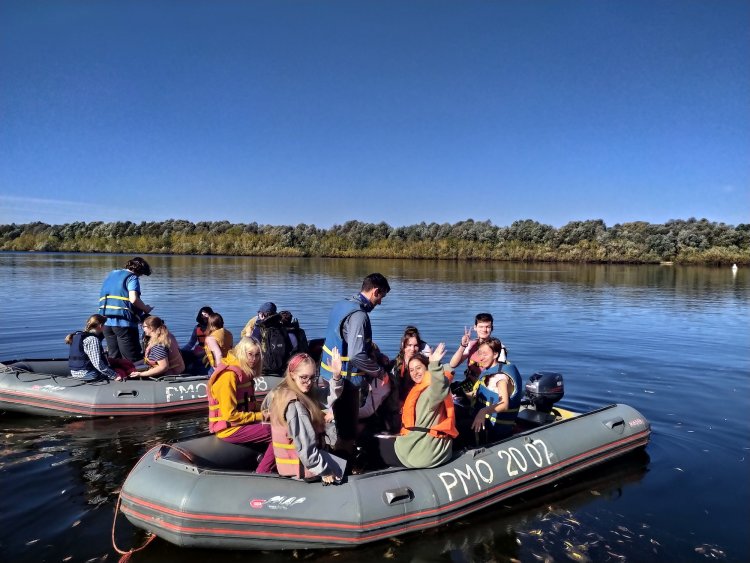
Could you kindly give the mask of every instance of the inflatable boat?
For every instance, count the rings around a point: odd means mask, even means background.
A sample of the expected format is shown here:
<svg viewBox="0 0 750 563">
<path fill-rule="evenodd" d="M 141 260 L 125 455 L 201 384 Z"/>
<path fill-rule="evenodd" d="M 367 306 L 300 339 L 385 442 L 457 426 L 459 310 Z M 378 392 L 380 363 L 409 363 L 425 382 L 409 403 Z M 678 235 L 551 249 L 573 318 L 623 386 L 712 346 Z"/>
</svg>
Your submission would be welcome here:
<svg viewBox="0 0 750 563">
<path fill-rule="evenodd" d="M 112 381 L 101 381 L 87 382 L 69 376 L 68 360 L 29 360 L 0 363 L 0 411 L 4 411 L 46 416 L 78 417 L 129 416 L 186 413 L 207 410 L 206 399 L 208 376 L 193 376 L 189 375 L 167 376 L 145 379 L 131 379 L 122 382 Z M 256 377 L 256 394 L 260 399 L 282 379 L 274 376 Z"/>
<path fill-rule="evenodd" d="M 132 524 L 176 545 L 193 547 L 268 550 L 354 546 L 447 523 L 519 494 L 556 482 L 570 475 L 646 447 L 652 429 L 643 415 L 629 405 L 613 404 L 581 415 L 557 408 L 548 413 L 538 410 L 535 404 L 527 404 L 519 413 L 516 434 L 492 445 L 460 451 L 445 465 L 427 469 L 389 468 L 348 476 L 342 484 L 331 486 L 252 472 L 260 453 L 245 445 L 228 444 L 211 435 L 196 437 L 173 444 L 157 445 L 143 456 L 126 479 L 121 492 L 121 510 Z"/>
</svg>

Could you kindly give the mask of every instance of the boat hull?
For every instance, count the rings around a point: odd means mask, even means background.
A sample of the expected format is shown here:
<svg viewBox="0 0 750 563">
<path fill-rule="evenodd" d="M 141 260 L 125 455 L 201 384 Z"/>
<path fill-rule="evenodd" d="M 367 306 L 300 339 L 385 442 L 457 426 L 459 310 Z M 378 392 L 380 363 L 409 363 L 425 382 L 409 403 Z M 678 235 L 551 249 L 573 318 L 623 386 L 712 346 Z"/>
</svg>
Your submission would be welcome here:
<svg viewBox="0 0 750 563">
<path fill-rule="evenodd" d="M 5 363 L 0 373 L 0 410 L 39 416 L 84 417 L 135 416 L 205 412 L 207 408 L 207 390 L 208 376 L 167 376 L 155 379 L 131 379 L 123 382 L 111 381 L 87 382 L 68 376 L 67 360 L 28 360 Z M 269 376 L 256 379 L 256 390 L 260 399 L 281 380 L 277 377 Z"/>
<path fill-rule="evenodd" d="M 523 432 L 491 446 L 464 451 L 440 467 L 418 470 L 395 468 L 349 477 L 345 483 L 331 487 L 246 471 L 210 467 L 211 448 L 224 448 L 215 437 L 204 437 L 171 446 L 159 446 L 146 453 L 131 472 L 122 488 L 122 511 L 134 525 L 180 546 L 270 550 L 300 548 L 326 548 L 358 545 L 441 525 L 520 494 L 555 482 L 570 475 L 645 447 L 650 438 L 650 425 L 638 411 L 626 405 L 611 405 L 602 409 Z M 235 466 L 242 463 L 242 452 L 229 453 Z"/>
</svg>

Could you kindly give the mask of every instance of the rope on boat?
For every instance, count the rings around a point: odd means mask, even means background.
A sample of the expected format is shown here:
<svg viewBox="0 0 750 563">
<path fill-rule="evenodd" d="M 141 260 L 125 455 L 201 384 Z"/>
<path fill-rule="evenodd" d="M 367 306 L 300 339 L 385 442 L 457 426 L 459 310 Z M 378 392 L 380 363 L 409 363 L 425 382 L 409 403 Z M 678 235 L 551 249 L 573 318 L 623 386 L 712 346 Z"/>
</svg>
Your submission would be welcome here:
<svg viewBox="0 0 750 563">
<path fill-rule="evenodd" d="M 176 451 L 181 454 L 192 464 L 196 464 L 195 458 L 188 452 L 172 444 L 167 444 L 165 443 L 160 445 L 157 452 L 154 456 L 155 461 L 162 457 L 161 453 L 163 448 L 171 449 Z"/>
<path fill-rule="evenodd" d="M 117 546 L 115 538 L 115 533 L 117 517 L 120 510 L 121 500 L 121 491 L 118 495 L 113 522 L 111 540 L 112 538 L 112 545 L 116 552 L 121 555 L 118 563 L 125 563 L 130 560 L 132 554 L 145 549 L 157 536 L 149 532 L 146 533 L 147 538 L 145 542 L 139 547 L 124 551 Z"/>
</svg>

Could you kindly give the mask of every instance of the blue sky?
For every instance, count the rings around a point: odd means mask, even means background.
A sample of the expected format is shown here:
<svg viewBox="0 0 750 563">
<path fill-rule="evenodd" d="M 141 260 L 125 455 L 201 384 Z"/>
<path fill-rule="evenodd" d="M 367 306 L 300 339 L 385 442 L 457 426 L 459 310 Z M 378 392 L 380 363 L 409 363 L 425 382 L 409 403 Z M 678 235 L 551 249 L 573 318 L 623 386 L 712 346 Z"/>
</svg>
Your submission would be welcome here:
<svg viewBox="0 0 750 563">
<path fill-rule="evenodd" d="M 657 223 L 690 216 L 734 224 L 750 222 L 750 2 L 723 0 L 549 0 L 396 0 L 288 1 L 164 0 L 3 0 L 0 4 L 0 223 L 183 219 L 282 224 L 313 223 L 323 228 L 352 219 L 401 225 L 474 219 L 505 225 L 524 218 L 560 226 L 572 220 L 603 219 L 608 225 L 640 219 Z"/>
</svg>

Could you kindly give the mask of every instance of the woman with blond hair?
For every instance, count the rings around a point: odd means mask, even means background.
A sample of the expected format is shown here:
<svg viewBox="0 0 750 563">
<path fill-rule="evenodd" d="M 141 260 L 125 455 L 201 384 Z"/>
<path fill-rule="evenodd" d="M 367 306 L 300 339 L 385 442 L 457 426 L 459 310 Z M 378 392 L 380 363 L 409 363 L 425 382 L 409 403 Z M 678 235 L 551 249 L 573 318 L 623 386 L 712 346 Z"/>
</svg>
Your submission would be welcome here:
<svg viewBox="0 0 750 563">
<path fill-rule="evenodd" d="M 293 356 L 288 363 L 284 379 L 273 392 L 273 399 L 271 407 L 271 428 L 273 440 L 273 448 L 279 475 L 305 479 L 321 478 L 326 485 L 343 478 L 342 468 L 325 449 L 325 424 L 333 419 L 325 414 L 318 399 L 316 382 L 317 378 L 317 363 L 305 352 Z M 329 392 L 334 395 L 343 383 L 341 375 L 341 355 L 335 346 L 332 351 L 330 364 L 332 377 Z M 333 402 L 329 396 L 329 403 Z"/>
<path fill-rule="evenodd" d="M 144 361 L 149 367 L 143 371 L 135 371 L 131 373 L 131 377 L 149 377 L 167 375 L 177 375 L 183 373 L 186 368 L 176 339 L 161 318 L 155 316 L 151 316 L 143 321 L 143 332 L 149 339 L 146 349 Z"/>
<path fill-rule="evenodd" d="M 103 330 L 106 317 L 98 314 L 90 316 L 83 330 L 68 334 L 65 339 L 66 344 L 70 345 L 69 366 L 72 377 L 90 381 L 102 378 L 107 379 L 116 379 L 118 375 L 109 364 L 103 352 L 102 341 L 104 337 Z"/>
<path fill-rule="evenodd" d="M 208 382 L 209 424 L 209 431 L 215 434 L 218 438 L 231 443 L 251 443 L 267 445 L 265 453 L 257 468 L 257 473 L 271 473 L 275 466 L 273 448 L 271 442 L 271 430 L 269 424 L 263 424 L 263 415 L 260 410 L 260 405 L 255 401 L 254 378 L 262 374 L 262 354 L 260 344 L 256 339 L 244 337 L 227 354 L 216 368 Z"/>
</svg>

